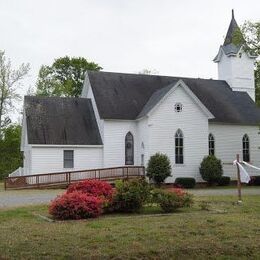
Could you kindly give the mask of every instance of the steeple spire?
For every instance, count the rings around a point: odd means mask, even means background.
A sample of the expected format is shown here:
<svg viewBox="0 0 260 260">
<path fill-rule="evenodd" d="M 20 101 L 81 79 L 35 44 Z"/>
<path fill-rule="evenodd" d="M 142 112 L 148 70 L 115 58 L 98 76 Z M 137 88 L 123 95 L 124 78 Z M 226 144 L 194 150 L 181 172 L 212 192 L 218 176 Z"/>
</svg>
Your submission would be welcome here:
<svg viewBox="0 0 260 260">
<path fill-rule="evenodd" d="M 236 32 L 241 33 L 240 29 L 235 19 L 234 15 L 234 11 L 232 8 L 232 18 L 226 35 L 225 40 L 223 45 L 225 46 L 229 44 L 233 43 L 234 37 Z"/>
<path fill-rule="evenodd" d="M 224 44 L 220 46 L 218 53 L 214 60 L 218 65 L 218 79 L 226 81 L 232 89 L 234 91 L 247 92 L 250 97 L 255 101 L 255 94 L 254 65 L 256 57 L 255 55 L 251 54 L 247 47 L 245 49 L 246 44 L 245 40 L 239 27 L 235 19 L 234 14 L 234 10 L 232 10 L 232 15 L 231 20 L 225 39 Z"/>
</svg>

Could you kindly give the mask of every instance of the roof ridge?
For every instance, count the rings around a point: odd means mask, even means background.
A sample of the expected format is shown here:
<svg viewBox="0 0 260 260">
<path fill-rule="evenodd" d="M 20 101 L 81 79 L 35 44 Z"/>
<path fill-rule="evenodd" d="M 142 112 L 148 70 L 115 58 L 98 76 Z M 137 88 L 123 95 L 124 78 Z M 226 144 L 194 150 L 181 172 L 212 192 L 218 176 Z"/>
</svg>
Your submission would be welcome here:
<svg viewBox="0 0 260 260">
<path fill-rule="evenodd" d="M 226 80 L 222 80 L 210 78 L 204 78 L 196 77 L 198 78 L 192 77 L 174 76 L 169 75 L 165 75 L 157 74 L 159 75 L 151 74 L 145 74 L 133 73 L 129 72 L 127 73 L 121 72 L 103 71 L 93 71 L 89 70 L 86 72 L 90 73 L 88 72 L 95 74 L 101 73 L 108 74 L 114 74 L 127 75 L 132 76 L 149 77 L 158 77 L 169 78 L 173 78 L 175 80 L 180 80 L 178 79 L 186 80 L 184 79 L 191 80 L 198 80 L 215 81 L 224 81 Z"/>
<path fill-rule="evenodd" d="M 29 95 L 25 95 L 24 98 L 29 99 L 27 98 L 32 98 L 47 99 L 69 99 L 73 100 L 72 99 L 76 100 L 77 99 L 82 99 L 87 100 L 85 99 L 89 99 L 91 98 L 76 97 L 68 97 L 52 96 L 45 96 Z"/>
</svg>

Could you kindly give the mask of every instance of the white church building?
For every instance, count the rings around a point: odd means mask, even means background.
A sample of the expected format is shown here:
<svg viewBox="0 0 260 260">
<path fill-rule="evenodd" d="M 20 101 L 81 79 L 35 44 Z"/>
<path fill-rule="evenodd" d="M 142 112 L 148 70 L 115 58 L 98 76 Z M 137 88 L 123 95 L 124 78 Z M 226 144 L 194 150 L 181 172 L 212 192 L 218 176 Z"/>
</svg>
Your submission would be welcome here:
<svg viewBox="0 0 260 260">
<path fill-rule="evenodd" d="M 178 177 L 194 177 L 197 181 L 201 181 L 199 170 L 202 159 L 209 154 L 213 154 L 223 162 L 224 176 L 236 177 L 236 168 L 231 165 L 236 155 L 240 153 L 240 158 L 255 165 L 260 165 L 260 137 L 259 133 L 260 117 L 260 110 L 255 104 L 254 65 L 256 57 L 244 51 L 243 45 L 236 46 L 232 43 L 232 39 L 238 26 L 232 13 L 232 19 L 223 45 L 221 45 L 214 60 L 218 67 L 218 80 L 166 76 L 87 71 L 85 79 L 81 98 L 44 97 L 32 96 L 25 96 L 21 149 L 24 154 L 23 175 L 35 174 L 110 167 L 129 165 L 146 166 L 150 156 L 158 152 L 167 154 L 171 162 L 172 170 L 172 177 L 168 177 L 167 182 L 171 183 Z"/>
</svg>

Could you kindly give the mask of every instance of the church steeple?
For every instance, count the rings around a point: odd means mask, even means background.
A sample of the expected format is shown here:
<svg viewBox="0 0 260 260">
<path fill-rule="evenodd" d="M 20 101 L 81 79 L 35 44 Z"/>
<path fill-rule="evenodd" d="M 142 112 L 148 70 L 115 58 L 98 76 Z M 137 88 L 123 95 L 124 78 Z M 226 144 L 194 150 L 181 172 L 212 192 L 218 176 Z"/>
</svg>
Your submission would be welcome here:
<svg viewBox="0 0 260 260">
<path fill-rule="evenodd" d="M 226 36 L 224 42 L 224 44 L 220 46 L 218 53 L 214 60 L 218 65 L 218 79 L 226 81 L 232 89 L 234 91 L 247 92 L 252 99 L 255 100 L 255 94 L 254 71 L 254 64 L 256 56 L 253 56 L 249 51 L 244 49 L 243 47 L 245 43 L 242 33 L 235 19 L 234 14 L 234 10 L 232 10 L 232 16 Z"/>
<path fill-rule="evenodd" d="M 232 43 L 234 44 L 234 39 L 237 33 L 239 33 L 241 37 L 242 35 L 240 29 L 235 19 L 234 15 L 234 11 L 232 8 L 232 17 L 226 36 L 224 42 L 224 46 L 228 45 Z"/>
</svg>

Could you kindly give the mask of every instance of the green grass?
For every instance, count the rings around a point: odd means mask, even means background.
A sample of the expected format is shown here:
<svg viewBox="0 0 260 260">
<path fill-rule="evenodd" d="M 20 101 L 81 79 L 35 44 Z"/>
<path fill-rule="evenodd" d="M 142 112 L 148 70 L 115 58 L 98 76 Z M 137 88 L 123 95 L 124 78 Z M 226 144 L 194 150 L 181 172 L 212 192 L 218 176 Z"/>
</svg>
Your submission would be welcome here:
<svg viewBox="0 0 260 260">
<path fill-rule="evenodd" d="M 243 258 L 259 259 L 260 231 L 260 195 L 254 196 L 244 196 L 244 200 L 242 205 L 235 204 L 236 198 L 231 196 L 197 197 L 195 205 L 190 209 L 185 209 L 176 213 L 167 215 L 153 214 L 159 212 L 159 208 L 145 208 L 144 214 L 126 215 L 105 215 L 97 219 L 78 221 L 56 222 L 49 222 L 37 216 L 38 213 L 47 217 L 47 206 L 35 206 L 5 210 L 0 210 L 0 258 L 15 259 L 95 259 L 111 258 L 122 259 L 170 259 L 174 258 L 195 259 L 206 259 L 210 258 L 231 259 Z M 207 210 L 201 210 L 202 201 L 207 202 Z"/>
</svg>

